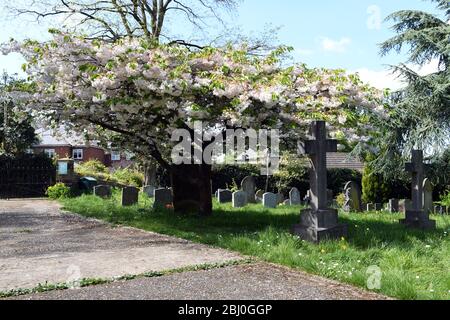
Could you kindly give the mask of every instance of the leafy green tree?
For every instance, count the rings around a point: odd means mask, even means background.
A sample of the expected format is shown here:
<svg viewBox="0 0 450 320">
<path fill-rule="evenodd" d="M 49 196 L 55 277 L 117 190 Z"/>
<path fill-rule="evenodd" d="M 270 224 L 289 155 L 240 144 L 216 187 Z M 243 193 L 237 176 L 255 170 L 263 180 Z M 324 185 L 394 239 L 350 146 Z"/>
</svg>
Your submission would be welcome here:
<svg viewBox="0 0 450 320">
<path fill-rule="evenodd" d="M 434 155 L 442 153 L 450 143 L 450 76 L 448 68 L 450 63 L 450 13 L 450 2 L 446 0 L 429 0 L 436 3 L 442 14 L 433 14 L 421 11 L 407 10 L 395 12 L 386 19 L 394 22 L 392 29 L 398 34 L 381 44 L 381 50 L 382 56 L 393 51 L 399 53 L 408 46 L 409 59 L 404 63 L 392 68 L 406 80 L 407 86 L 403 89 L 392 94 L 389 101 L 393 107 L 389 121 L 385 122 L 381 143 L 377 144 L 382 147 L 376 164 L 378 169 L 388 175 L 395 175 L 403 166 L 399 164 L 409 155 L 412 148 L 424 149 L 428 153 Z M 439 70 L 429 75 L 422 76 L 412 70 L 411 65 L 423 66 L 436 59 L 439 63 Z"/>
</svg>

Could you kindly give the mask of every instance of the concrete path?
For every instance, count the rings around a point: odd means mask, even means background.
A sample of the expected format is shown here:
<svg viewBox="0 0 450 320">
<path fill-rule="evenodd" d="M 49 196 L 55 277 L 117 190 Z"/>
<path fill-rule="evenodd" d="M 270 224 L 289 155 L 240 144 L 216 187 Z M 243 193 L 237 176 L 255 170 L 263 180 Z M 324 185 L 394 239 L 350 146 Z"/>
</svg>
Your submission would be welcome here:
<svg viewBox="0 0 450 320">
<path fill-rule="evenodd" d="M 128 228 L 113 228 L 106 224 L 93 220 L 89 220 L 75 215 L 62 213 L 57 203 L 44 200 L 16 200 L 6 201 L 0 200 L 0 291 L 22 288 L 33 288 L 46 282 L 52 283 L 69 282 L 84 278 L 112 278 L 131 274 L 133 275 L 151 271 L 161 271 L 208 263 L 221 263 L 242 258 L 237 254 L 175 238 Z"/>
<path fill-rule="evenodd" d="M 375 294 L 366 292 L 348 285 L 344 285 L 336 282 L 275 265 L 263 263 L 254 263 L 254 264 L 234 266 L 205 271 L 187 272 L 160 277 L 150 278 L 143 278 L 127 281 L 119 281 L 114 283 L 89 287 L 22 296 L 12 299 L 29 300 L 345 300 L 349 299 L 356 300 L 377 300 L 386 298 Z"/>
<path fill-rule="evenodd" d="M 33 288 L 46 282 L 51 283 L 71 282 L 84 278 L 112 278 L 127 275 L 136 275 L 152 271 L 165 271 L 194 265 L 218 263 L 243 259 L 240 255 L 225 250 L 217 249 L 175 238 L 124 227 L 115 228 L 101 222 L 62 212 L 57 203 L 44 200 L 14 200 L 0 202 L 0 291 L 22 288 Z M 140 278 L 128 281 L 117 281 L 110 284 L 21 296 L 13 299 L 207 299 L 293 300 L 298 299 L 385 299 L 383 297 L 346 285 L 279 266 L 263 263 L 253 263 L 202 271 L 178 273 L 160 277 Z"/>
</svg>

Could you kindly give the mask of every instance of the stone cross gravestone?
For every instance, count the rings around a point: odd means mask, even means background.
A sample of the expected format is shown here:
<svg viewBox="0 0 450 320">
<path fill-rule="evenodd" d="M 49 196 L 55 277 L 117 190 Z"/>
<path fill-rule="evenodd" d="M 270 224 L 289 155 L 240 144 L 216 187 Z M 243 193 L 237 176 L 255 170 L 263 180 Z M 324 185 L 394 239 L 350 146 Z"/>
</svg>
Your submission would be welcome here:
<svg viewBox="0 0 450 320">
<path fill-rule="evenodd" d="M 111 197 L 111 187 L 107 185 L 100 185 L 94 187 L 94 195 L 103 198 L 107 198 Z"/>
<path fill-rule="evenodd" d="M 326 166 L 327 152 L 337 152 L 337 140 L 327 140 L 326 125 L 324 121 L 317 121 L 312 123 L 311 132 L 314 140 L 306 141 L 305 150 L 311 159 L 312 165 L 310 169 L 310 182 L 311 208 L 302 210 L 300 218 L 300 224 L 294 226 L 293 232 L 299 236 L 304 240 L 317 243 L 326 239 L 339 239 L 347 236 L 347 226 L 338 223 L 338 212 L 334 209 L 328 208 L 327 179 L 327 168 Z"/>
<path fill-rule="evenodd" d="M 358 184 L 356 182 L 350 181 L 349 180 L 344 187 L 345 200 L 344 209 L 347 212 L 359 212 L 362 210 L 361 197 L 361 191 Z"/>
<path fill-rule="evenodd" d="M 430 180 L 428 178 L 424 180 L 423 185 L 423 208 L 424 212 L 429 214 L 434 212 L 433 211 L 433 187 Z"/>
<path fill-rule="evenodd" d="M 122 206 L 130 206 L 134 205 L 138 203 L 139 193 L 139 189 L 138 189 L 134 187 L 126 187 L 122 189 L 122 198 L 121 202 Z"/>
<path fill-rule="evenodd" d="M 256 203 L 255 192 L 256 194 L 256 185 L 255 178 L 251 176 L 247 176 L 242 180 L 241 187 L 242 191 L 244 191 L 246 193 L 247 197 L 247 202 L 250 203 Z"/>
<path fill-rule="evenodd" d="M 277 195 L 269 192 L 270 193 L 265 193 L 263 196 L 263 206 L 267 208 L 276 208 L 277 206 Z"/>
<path fill-rule="evenodd" d="M 173 203 L 173 199 L 172 190 L 164 188 L 159 188 L 161 189 L 156 189 L 154 195 L 154 208 L 165 208 Z"/>
<path fill-rule="evenodd" d="M 149 197 L 151 198 L 154 197 L 155 187 L 150 185 L 148 185 L 143 187 L 143 193 L 144 193 Z"/>
<path fill-rule="evenodd" d="M 247 198 L 248 194 L 246 192 L 242 191 L 237 191 L 232 194 L 232 204 L 233 208 L 241 208 L 246 206 L 248 202 L 247 203 Z"/>
<path fill-rule="evenodd" d="M 227 203 L 232 202 L 232 197 L 233 193 L 229 190 L 219 189 L 217 192 L 217 198 L 219 203 Z"/>
<path fill-rule="evenodd" d="M 410 228 L 427 229 L 436 229 L 436 221 L 429 219 L 429 213 L 423 210 L 423 183 L 425 166 L 423 162 L 423 151 L 419 150 L 412 150 L 412 162 L 406 164 L 405 169 L 406 171 L 411 172 L 412 180 L 411 188 L 412 200 L 412 210 L 406 210 L 405 219 L 399 221 L 400 223 Z"/>
<path fill-rule="evenodd" d="M 295 187 L 290 190 L 289 195 L 290 205 L 300 205 L 301 203 L 301 196 L 300 191 L 296 188 Z"/>
</svg>

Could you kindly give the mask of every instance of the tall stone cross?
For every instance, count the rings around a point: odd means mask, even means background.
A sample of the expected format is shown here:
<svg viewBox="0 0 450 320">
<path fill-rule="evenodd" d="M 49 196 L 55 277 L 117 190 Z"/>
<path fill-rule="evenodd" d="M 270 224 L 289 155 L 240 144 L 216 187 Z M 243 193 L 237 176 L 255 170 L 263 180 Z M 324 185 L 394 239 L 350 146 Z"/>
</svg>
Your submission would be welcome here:
<svg viewBox="0 0 450 320">
<path fill-rule="evenodd" d="M 337 152 L 337 141 L 327 139 L 326 124 L 324 121 L 314 121 L 311 126 L 311 134 L 314 139 L 306 141 L 305 146 L 305 152 L 309 155 L 312 162 L 312 167 L 310 171 L 311 197 L 311 206 L 313 211 L 323 210 L 327 209 L 327 169 L 326 165 L 327 157 L 327 152 Z"/>
<path fill-rule="evenodd" d="M 423 162 L 423 150 L 412 150 L 412 162 L 405 165 L 405 170 L 412 173 L 412 210 L 417 212 L 423 210 L 423 185 L 425 166 Z"/>
</svg>

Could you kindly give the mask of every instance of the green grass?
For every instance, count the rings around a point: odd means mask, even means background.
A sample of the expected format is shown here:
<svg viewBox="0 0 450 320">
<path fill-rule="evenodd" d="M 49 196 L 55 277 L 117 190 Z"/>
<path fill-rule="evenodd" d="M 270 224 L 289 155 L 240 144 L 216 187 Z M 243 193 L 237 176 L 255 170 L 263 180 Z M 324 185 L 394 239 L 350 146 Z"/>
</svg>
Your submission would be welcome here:
<svg viewBox="0 0 450 320">
<path fill-rule="evenodd" d="M 349 224 L 349 238 L 336 241 L 329 241 L 316 245 L 305 242 L 290 234 L 289 230 L 293 224 L 298 223 L 300 207 L 282 207 L 268 211 L 260 205 L 251 205 L 242 209 L 234 209 L 229 205 L 215 204 L 214 216 L 207 218 L 201 218 L 193 216 L 178 216 L 169 211 L 155 211 L 151 209 L 152 201 L 142 195 L 139 205 L 124 208 L 119 205 L 118 193 L 114 193 L 114 197 L 108 201 L 92 196 L 84 196 L 77 198 L 62 200 L 65 209 L 88 217 L 101 219 L 115 224 L 131 226 L 142 229 L 170 235 L 224 248 L 260 258 L 266 261 L 284 265 L 367 289 L 368 267 L 377 266 L 382 272 L 381 289 L 374 291 L 393 297 L 403 299 L 450 299 L 450 216 L 434 216 L 438 223 L 438 230 L 429 232 L 405 229 L 398 221 L 402 215 L 388 213 L 340 214 L 341 222 Z"/>
</svg>

